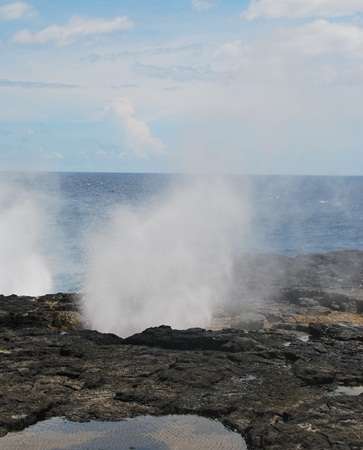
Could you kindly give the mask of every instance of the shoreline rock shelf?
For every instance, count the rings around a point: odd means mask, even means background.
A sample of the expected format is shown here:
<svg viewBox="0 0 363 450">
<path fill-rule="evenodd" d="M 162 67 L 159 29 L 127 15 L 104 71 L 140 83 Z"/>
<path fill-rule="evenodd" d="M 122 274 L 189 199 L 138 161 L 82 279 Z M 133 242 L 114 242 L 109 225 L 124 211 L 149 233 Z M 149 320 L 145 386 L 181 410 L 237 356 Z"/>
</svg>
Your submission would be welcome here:
<svg viewBox="0 0 363 450">
<path fill-rule="evenodd" d="M 234 328 L 219 330 L 174 330 L 167 326 L 155 327 L 125 339 L 117 336 L 84 329 L 80 326 L 76 295 L 60 294 L 36 298 L 0 296 L 0 436 L 25 428 L 37 422 L 55 417 L 64 417 L 73 421 L 97 420 L 116 421 L 136 416 L 195 415 L 216 419 L 242 434 L 250 450 L 278 450 L 319 449 L 352 450 L 363 449 L 363 394 L 353 395 L 339 387 L 358 387 L 363 385 L 363 336 L 361 298 L 358 277 L 350 278 L 351 284 L 347 285 L 348 271 L 344 268 L 344 286 L 307 286 L 307 271 L 317 269 L 308 261 L 304 267 L 304 286 L 285 286 L 265 308 L 268 326 L 255 331 Z M 333 273 L 332 255 L 328 254 L 329 264 L 321 257 L 313 256 Z M 338 267 L 346 256 L 346 252 L 333 254 Z M 359 266 L 356 252 L 355 269 Z"/>
</svg>

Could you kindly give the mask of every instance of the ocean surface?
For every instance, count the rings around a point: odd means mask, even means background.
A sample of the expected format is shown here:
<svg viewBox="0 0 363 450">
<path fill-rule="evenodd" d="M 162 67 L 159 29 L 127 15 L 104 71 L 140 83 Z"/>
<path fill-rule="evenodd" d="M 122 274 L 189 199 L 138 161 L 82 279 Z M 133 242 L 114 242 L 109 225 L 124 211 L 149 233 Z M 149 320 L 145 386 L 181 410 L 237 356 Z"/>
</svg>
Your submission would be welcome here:
<svg viewBox="0 0 363 450">
<path fill-rule="evenodd" d="M 231 176 L 231 181 L 241 193 L 241 209 L 246 201 L 249 206 L 249 222 L 248 233 L 244 235 L 244 247 L 253 252 L 289 254 L 324 252 L 341 249 L 363 249 L 363 177 L 253 176 Z M 55 261 L 62 262 L 58 265 L 55 290 L 62 291 L 76 291 L 81 288 L 86 262 L 84 247 L 85 238 L 90 235 L 91 231 L 108 221 L 116 205 L 123 204 L 146 204 L 174 184 L 180 182 L 181 176 L 160 174 L 47 173 L 49 174 L 0 174 L 0 183 L 12 179 L 28 191 L 40 193 L 47 197 L 46 206 L 49 210 L 49 236 L 44 236 L 44 249 Z M 213 183 L 213 177 L 207 181 Z"/>
</svg>

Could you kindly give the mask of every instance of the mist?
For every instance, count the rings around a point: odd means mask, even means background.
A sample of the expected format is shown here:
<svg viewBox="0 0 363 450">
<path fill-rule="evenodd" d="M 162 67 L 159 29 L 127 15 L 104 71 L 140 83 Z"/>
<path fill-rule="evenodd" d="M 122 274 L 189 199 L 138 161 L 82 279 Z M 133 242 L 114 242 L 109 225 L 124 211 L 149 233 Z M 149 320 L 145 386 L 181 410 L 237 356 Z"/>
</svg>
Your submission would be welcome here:
<svg viewBox="0 0 363 450">
<path fill-rule="evenodd" d="M 248 227 L 248 206 L 240 191 L 224 178 L 206 177 L 179 183 L 142 206 L 121 205 L 114 209 L 108 221 L 92 234 L 88 242 L 88 263 L 82 307 L 85 324 L 100 331 L 111 332 L 124 336 L 141 331 L 148 327 L 166 324 L 177 328 L 208 327 L 215 309 L 226 301 L 232 283 L 234 262 L 244 249 L 244 236 Z"/>
<path fill-rule="evenodd" d="M 36 296 L 51 292 L 53 287 L 52 263 L 46 255 L 44 245 L 44 238 L 48 233 L 46 210 L 44 196 L 33 192 L 16 182 L 6 182 L 2 181 L 0 187 L 0 293 L 4 295 L 11 295 L 11 294 Z"/>
</svg>

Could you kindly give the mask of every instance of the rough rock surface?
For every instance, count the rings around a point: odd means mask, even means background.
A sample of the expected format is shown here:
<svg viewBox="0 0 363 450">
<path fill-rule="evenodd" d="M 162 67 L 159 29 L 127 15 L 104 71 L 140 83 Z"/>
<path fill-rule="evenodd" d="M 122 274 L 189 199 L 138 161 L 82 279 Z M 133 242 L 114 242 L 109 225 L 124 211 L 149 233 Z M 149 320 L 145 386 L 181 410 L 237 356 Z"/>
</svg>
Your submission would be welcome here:
<svg viewBox="0 0 363 450">
<path fill-rule="evenodd" d="M 304 286 L 294 282 L 284 286 L 264 309 L 269 323 L 268 328 L 255 331 L 232 329 L 209 331 L 201 329 L 174 330 L 167 326 L 152 328 L 126 339 L 81 328 L 77 311 L 77 296 L 62 294 L 37 298 L 25 297 L 0 297 L 0 435 L 23 428 L 40 420 L 60 415 L 78 421 L 93 419 L 116 420 L 137 415 L 192 414 L 217 418 L 244 435 L 249 449 L 286 450 L 310 449 L 363 450 L 363 395 L 355 396 L 335 392 L 338 386 L 363 386 L 363 327 L 340 320 L 325 322 L 296 320 L 296 316 L 308 318 L 316 316 L 316 310 L 324 317 L 334 314 L 350 314 L 361 318 L 360 274 L 363 270 L 363 254 L 354 251 L 354 278 L 347 268 L 347 252 L 305 258 L 305 265 L 299 260 L 300 269 L 304 275 Z M 312 283 L 318 269 L 326 282 Z M 338 285 L 336 278 L 338 272 L 343 281 Z M 294 281 L 301 278 L 297 270 Z"/>
</svg>

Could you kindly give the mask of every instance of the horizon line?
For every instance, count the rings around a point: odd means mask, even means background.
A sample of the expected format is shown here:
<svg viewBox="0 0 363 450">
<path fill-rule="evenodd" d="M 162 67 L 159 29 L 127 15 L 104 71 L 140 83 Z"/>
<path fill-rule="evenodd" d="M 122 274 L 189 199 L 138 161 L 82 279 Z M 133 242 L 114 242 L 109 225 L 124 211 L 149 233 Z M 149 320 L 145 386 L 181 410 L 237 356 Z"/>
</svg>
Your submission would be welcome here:
<svg viewBox="0 0 363 450">
<path fill-rule="evenodd" d="M 211 172 L 189 172 L 145 171 L 105 171 L 73 170 L 38 170 L 20 169 L 18 170 L 0 170 L 0 174 L 92 174 L 115 175 L 158 175 L 181 176 L 206 176 L 210 175 L 219 176 L 231 176 L 254 177 L 325 177 L 327 178 L 332 177 L 358 178 L 363 177 L 363 174 L 320 174 L 298 173 L 249 173 L 227 172 L 223 173 Z"/>
</svg>

